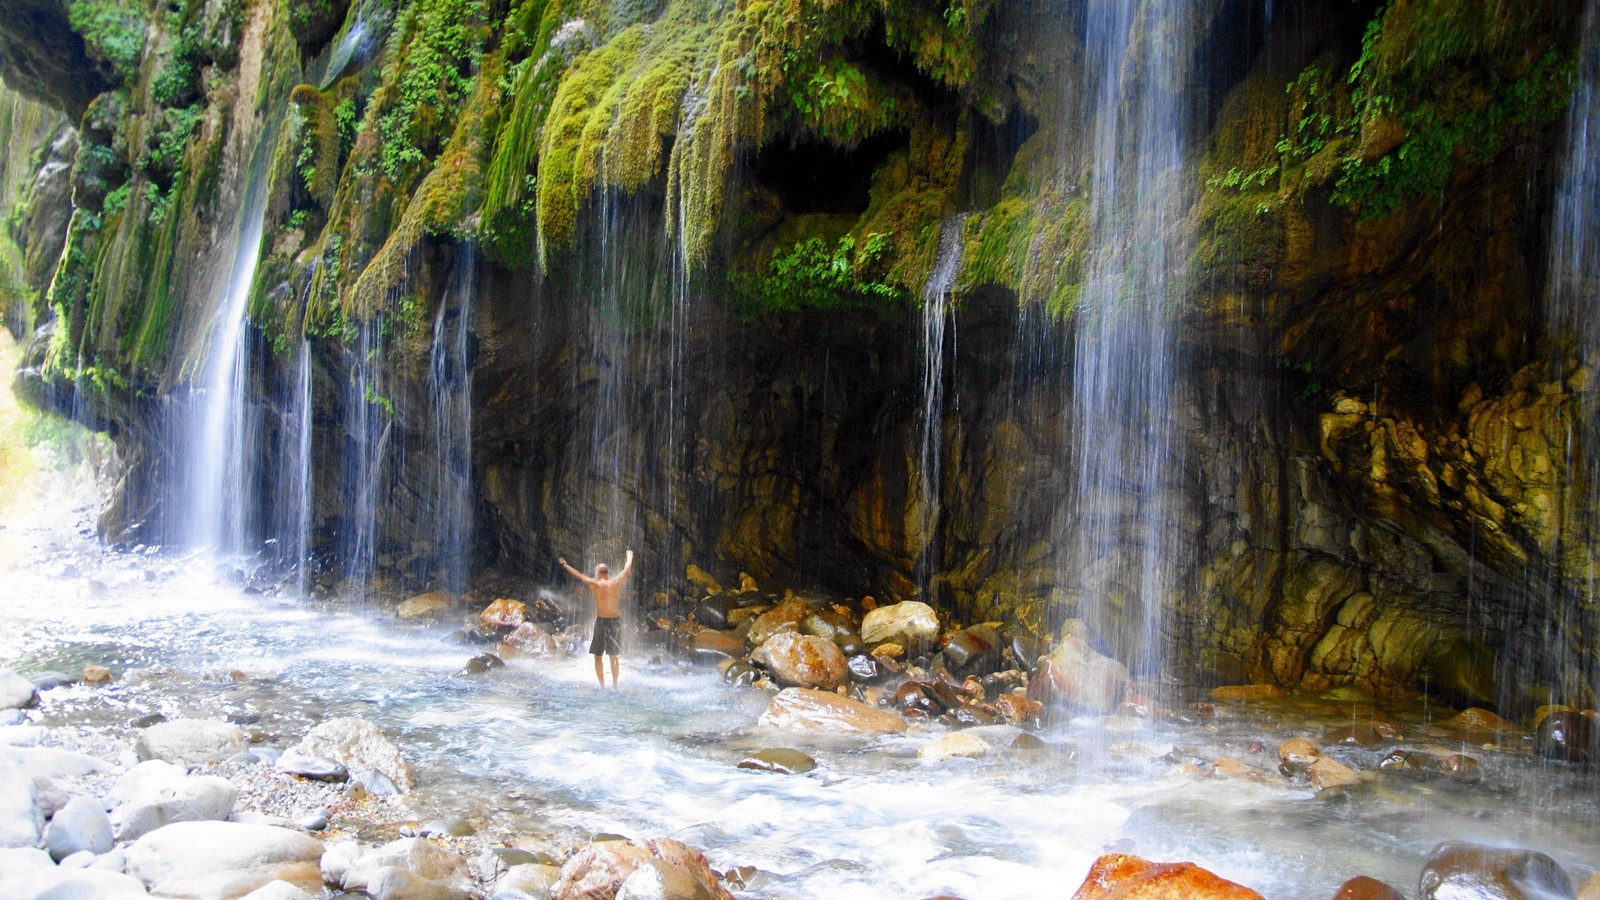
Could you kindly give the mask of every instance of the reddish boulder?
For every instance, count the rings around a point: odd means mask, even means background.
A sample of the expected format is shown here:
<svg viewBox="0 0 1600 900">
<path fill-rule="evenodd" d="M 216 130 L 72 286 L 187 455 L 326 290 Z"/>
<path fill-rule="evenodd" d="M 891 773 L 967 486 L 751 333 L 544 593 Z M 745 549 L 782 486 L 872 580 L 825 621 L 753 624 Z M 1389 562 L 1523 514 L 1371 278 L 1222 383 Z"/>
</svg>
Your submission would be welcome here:
<svg viewBox="0 0 1600 900">
<path fill-rule="evenodd" d="M 1405 900 L 1404 894 L 1384 882 L 1365 876 L 1358 876 L 1345 882 L 1337 891 L 1331 900 Z"/>
<path fill-rule="evenodd" d="M 512 629 L 520 625 L 528 618 L 525 604 L 520 601 L 502 598 L 495 600 L 479 613 L 479 628 L 486 633 Z"/>
<path fill-rule="evenodd" d="M 819 637 L 784 631 L 772 637 L 751 654 L 751 659 L 766 666 L 778 682 L 791 686 L 831 689 L 843 683 L 848 672 L 847 662 L 843 654 L 833 642 Z"/>
<path fill-rule="evenodd" d="M 1096 860 L 1085 880 L 1073 896 L 1075 900 L 1197 900 L 1264 900 L 1259 893 L 1227 880 L 1190 862 L 1174 863 L 1157 863 L 1128 854 L 1106 854 Z"/>
</svg>

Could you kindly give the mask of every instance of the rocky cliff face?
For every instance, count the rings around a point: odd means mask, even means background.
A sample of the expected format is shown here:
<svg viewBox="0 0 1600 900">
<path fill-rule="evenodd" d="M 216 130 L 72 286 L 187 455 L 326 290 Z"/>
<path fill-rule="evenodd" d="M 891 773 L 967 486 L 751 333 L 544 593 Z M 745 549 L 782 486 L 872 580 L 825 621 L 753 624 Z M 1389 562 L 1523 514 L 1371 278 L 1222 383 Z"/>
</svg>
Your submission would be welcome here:
<svg viewBox="0 0 1600 900">
<path fill-rule="evenodd" d="M 258 458 L 247 468 L 253 540 L 309 549 L 329 586 L 344 578 L 393 592 L 474 573 L 543 578 L 556 555 L 616 555 L 628 544 L 662 587 L 690 562 L 779 583 L 931 601 L 953 622 L 1001 621 L 1047 635 L 1080 616 L 1116 625 L 1097 637 L 1118 657 L 1194 680 L 1255 678 L 1318 689 L 1351 682 L 1378 693 L 1434 689 L 1510 705 L 1513 683 L 1575 691 L 1593 662 L 1595 536 L 1578 438 L 1597 363 L 1543 327 L 1546 241 L 1582 4 L 1544 1 L 1503 16 L 1495 3 L 1288 4 L 1194 3 L 1187 13 L 1196 39 L 1186 83 L 1190 234 L 1164 466 L 1118 485 L 1091 518 L 1069 501 L 1084 447 L 1111 436 L 1072 432 L 1073 340 L 1092 242 L 1085 13 L 1080 4 L 579 2 L 192 2 L 145 29 L 127 63 L 116 0 L 79 1 L 77 17 L 40 26 L 90 49 L 85 69 L 115 83 L 88 101 L 51 79 L 6 70 L 11 85 L 51 99 L 77 122 L 76 146 L 53 138 L 45 169 L 73 158 L 70 206 L 40 176 L 23 236 L 37 337 L 25 380 L 38 400 L 95 420 L 121 441 L 130 468 L 106 533 L 132 540 L 173 541 L 192 444 L 183 439 L 252 177 L 269 192 L 252 296 L 247 407 Z M 1082 537 L 1161 510 L 1168 597 L 1102 576 L 1119 550 Z M 935 370 L 919 312 L 946 224 L 959 212 L 963 252 Z M 1124 634 L 1159 609 L 1165 651 L 1147 660 Z M 941 381 L 942 401 L 928 417 L 929 370 Z"/>
</svg>

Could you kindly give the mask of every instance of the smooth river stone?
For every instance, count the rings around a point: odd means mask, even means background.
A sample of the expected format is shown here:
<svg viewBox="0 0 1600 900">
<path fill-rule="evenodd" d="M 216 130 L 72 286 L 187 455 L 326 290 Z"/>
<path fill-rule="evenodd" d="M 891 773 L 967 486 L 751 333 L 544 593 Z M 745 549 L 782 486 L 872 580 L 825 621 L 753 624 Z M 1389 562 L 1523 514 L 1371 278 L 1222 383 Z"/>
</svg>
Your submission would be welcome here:
<svg viewBox="0 0 1600 900">
<path fill-rule="evenodd" d="M 836 687 L 844 682 L 848 670 L 846 658 L 832 641 L 816 636 L 785 632 L 774 635 L 752 653 L 752 659 L 767 666 L 776 680 L 786 685 L 827 689 Z"/>
<path fill-rule="evenodd" d="M 128 847 L 128 872 L 150 887 L 155 894 L 169 896 L 239 896 L 280 879 L 308 890 L 321 890 L 321 875 L 317 865 L 324 851 L 322 842 L 293 830 L 275 826 L 229 822 L 178 822 L 145 835 Z"/>
<path fill-rule="evenodd" d="M 37 707 L 39 700 L 37 689 L 31 681 L 9 670 L 0 670 L 0 709 Z"/>
<path fill-rule="evenodd" d="M 919 601 L 905 601 L 871 610 L 863 617 L 860 632 L 862 638 L 869 646 L 890 642 L 911 648 L 922 648 L 930 645 L 939 634 L 938 616 L 932 607 Z"/>
<path fill-rule="evenodd" d="M 796 774 L 805 772 L 815 768 L 815 760 L 804 752 L 790 748 L 770 748 L 757 751 L 739 762 L 738 768 L 777 772 L 784 774 Z"/>
<path fill-rule="evenodd" d="M 1524 849 L 1493 847 L 1465 842 L 1440 843 L 1425 861 L 1419 881 L 1419 890 L 1422 898 L 1450 898 L 1465 897 L 1506 898 L 1524 897 L 1557 900 L 1577 897 L 1569 876 L 1555 860 L 1543 853 Z"/>
<path fill-rule="evenodd" d="M 341 764 L 348 770 L 350 779 L 361 784 L 374 794 L 410 792 L 413 784 L 409 768 L 397 749 L 375 725 L 360 719 L 346 717 L 329 720 L 312 728 L 303 739 L 280 756 L 275 766 L 281 770 L 292 771 L 315 760 L 330 760 Z"/>
<path fill-rule="evenodd" d="M 113 845 L 112 825 L 109 817 L 99 802 L 87 797 L 79 796 L 73 798 L 53 816 L 44 833 L 46 845 L 52 858 L 59 860 L 83 851 L 100 854 L 110 851 Z"/>
<path fill-rule="evenodd" d="M 907 723 L 900 715 L 876 709 L 858 701 L 832 693 L 806 688 L 787 688 L 774 695 L 758 722 L 762 725 L 790 729 L 834 731 L 879 734 L 906 731 Z"/>
<path fill-rule="evenodd" d="M 189 766 L 224 761 L 245 749 L 246 737 L 243 731 L 231 723 L 212 720 L 178 719 L 153 724 L 144 730 L 135 743 L 135 752 L 141 761 L 154 759 Z"/>
<path fill-rule="evenodd" d="M 1089 874 L 1073 896 L 1073 900 L 1166 900 L 1170 898 L 1184 898 L 1188 900 L 1264 900 L 1259 893 L 1227 880 L 1190 862 L 1172 863 L 1158 863 L 1128 854 L 1107 854 L 1098 858 L 1091 867 Z"/>
</svg>

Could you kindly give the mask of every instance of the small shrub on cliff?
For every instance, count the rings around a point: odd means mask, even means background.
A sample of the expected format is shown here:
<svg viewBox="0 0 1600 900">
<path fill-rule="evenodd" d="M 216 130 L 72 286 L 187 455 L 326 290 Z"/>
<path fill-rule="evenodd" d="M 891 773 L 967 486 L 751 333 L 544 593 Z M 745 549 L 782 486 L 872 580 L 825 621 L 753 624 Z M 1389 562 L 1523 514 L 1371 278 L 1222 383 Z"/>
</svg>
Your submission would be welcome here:
<svg viewBox="0 0 1600 900">
<path fill-rule="evenodd" d="M 890 234 L 870 233 L 857 249 L 856 237 L 846 234 L 831 245 L 820 237 L 811 237 L 773 255 L 762 275 L 735 275 L 736 306 L 743 314 L 752 316 L 769 311 L 792 311 L 803 309 L 867 308 L 886 313 L 905 308 L 912 299 L 903 288 L 875 277 L 871 274 L 883 261 L 889 246 Z"/>
<path fill-rule="evenodd" d="M 124 82 L 131 82 L 137 77 L 139 61 L 144 48 L 145 20 L 142 12 L 144 4 L 122 0 L 73 0 L 68 9 L 69 22 L 72 28 L 81 35 L 90 53 L 107 62 Z"/>
</svg>

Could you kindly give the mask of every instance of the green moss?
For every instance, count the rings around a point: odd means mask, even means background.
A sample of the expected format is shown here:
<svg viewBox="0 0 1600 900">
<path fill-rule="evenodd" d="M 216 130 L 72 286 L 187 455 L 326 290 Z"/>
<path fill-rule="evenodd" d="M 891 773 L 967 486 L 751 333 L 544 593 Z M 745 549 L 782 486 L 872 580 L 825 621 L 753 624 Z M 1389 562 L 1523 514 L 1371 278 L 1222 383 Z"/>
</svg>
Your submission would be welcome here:
<svg viewBox="0 0 1600 900">
<path fill-rule="evenodd" d="M 907 308 L 913 295 L 901 286 L 872 276 L 891 247 L 891 234 L 871 232 L 859 245 L 854 235 L 846 234 L 831 242 L 817 235 L 800 241 L 774 254 L 759 274 L 735 274 L 732 280 L 735 290 L 734 308 L 747 317 L 774 311 L 855 308 L 870 309 L 889 316 Z"/>
<path fill-rule="evenodd" d="M 422 171 L 453 127 L 453 112 L 461 107 L 472 90 L 488 36 L 483 0 L 423 0 L 407 7 L 397 28 L 399 49 L 391 56 L 390 70 L 385 73 L 385 86 L 375 99 L 381 142 L 379 165 L 389 178 L 402 182 Z"/>
<path fill-rule="evenodd" d="M 137 79 L 139 63 L 145 44 L 145 4 L 136 0 L 73 0 L 68 7 L 69 24 L 83 37 L 86 46 L 91 54 L 107 62 L 125 83 Z"/>
</svg>

